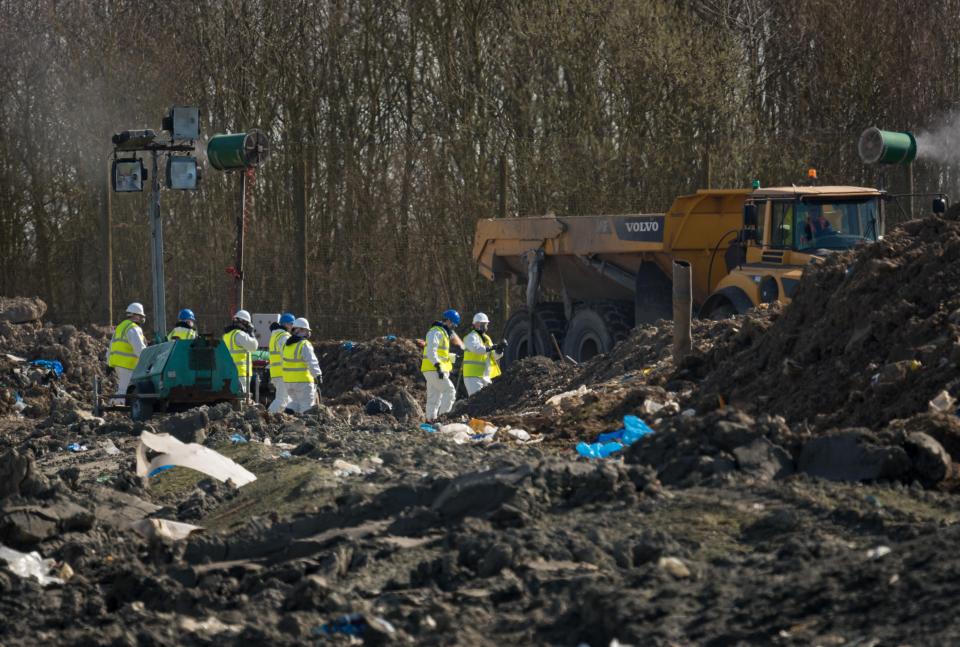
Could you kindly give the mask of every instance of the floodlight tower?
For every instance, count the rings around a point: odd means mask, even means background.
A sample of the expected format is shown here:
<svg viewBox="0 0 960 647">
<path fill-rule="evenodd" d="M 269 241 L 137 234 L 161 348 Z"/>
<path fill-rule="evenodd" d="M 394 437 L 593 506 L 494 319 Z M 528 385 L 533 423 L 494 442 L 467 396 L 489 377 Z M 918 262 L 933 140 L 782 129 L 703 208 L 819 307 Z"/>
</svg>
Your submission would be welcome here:
<svg viewBox="0 0 960 647">
<path fill-rule="evenodd" d="M 152 244 L 153 319 L 155 341 L 162 341 L 166 337 L 163 236 L 160 202 L 159 155 L 168 154 L 166 169 L 166 187 L 173 190 L 197 190 L 200 179 L 200 172 L 195 156 L 180 153 L 191 153 L 195 151 L 195 143 L 199 136 L 199 108 L 174 106 L 162 123 L 162 129 L 170 135 L 161 139 L 154 130 L 128 130 L 115 134 L 112 139 L 114 146 L 114 159 L 112 167 L 112 189 L 117 192 L 142 192 L 144 180 L 151 178 L 151 191 L 149 203 Z M 149 153 L 152 163 L 152 170 L 148 171 L 137 153 Z M 128 153 L 129 157 L 119 157 L 120 153 Z"/>
</svg>

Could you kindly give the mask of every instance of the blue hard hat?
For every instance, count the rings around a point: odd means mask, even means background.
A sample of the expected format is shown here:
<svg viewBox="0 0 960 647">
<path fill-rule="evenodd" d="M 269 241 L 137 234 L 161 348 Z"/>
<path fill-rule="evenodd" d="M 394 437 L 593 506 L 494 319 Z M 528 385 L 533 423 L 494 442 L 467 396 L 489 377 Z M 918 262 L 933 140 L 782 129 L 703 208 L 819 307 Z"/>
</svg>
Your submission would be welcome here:
<svg viewBox="0 0 960 647">
<path fill-rule="evenodd" d="M 185 308 L 180 311 L 178 316 L 178 320 L 185 321 L 197 321 L 193 311 L 191 309 Z"/>
<path fill-rule="evenodd" d="M 296 318 L 294 314 L 289 312 L 285 312 L 280 316 L 279 323 L 282 324 L 292 324 Z"/>
<path fill-rule="evenodd" d="M 442 313 L 441 318 L 444 319 L 449 320 L 455 324 L 453 325 L 459 325 L 461 321 L 461 317 L 457 311 L 453 309 L 448 309 Z"/>
</svg>

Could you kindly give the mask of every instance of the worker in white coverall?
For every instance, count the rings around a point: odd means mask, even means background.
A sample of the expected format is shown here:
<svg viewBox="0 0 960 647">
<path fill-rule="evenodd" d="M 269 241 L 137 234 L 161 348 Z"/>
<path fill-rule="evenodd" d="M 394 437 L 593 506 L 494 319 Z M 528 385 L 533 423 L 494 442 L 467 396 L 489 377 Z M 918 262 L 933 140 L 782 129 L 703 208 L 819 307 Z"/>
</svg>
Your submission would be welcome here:
<svg viewBox="0 0 960 647">
<path fill-rule="evenodd" d="M 133 371 L 140 355 L 147 345 L 141 327 L 145 322 L 146 318 L 142 304 L 135 301 L 128 306 L 125 319 L 116 328 L 107 355 L 108 365 L 116 370 L 119 380 L 117 394 L 126 394 L 130 383 Z M 111 400 L 111 405 L 125 405 L 125 398 L 115 398 Z"/>
<path fill-rule="evenodd" d="M 450 378 L 454 358 L 450 351 L 451 341 L 458 345 L 462 344 L 454 331 L 462 319 L 456 310 L 448 309 L 441 316 L 440 321 L 436 321 L 428 331 L 422 357 L 421 370 L 426 381 L 427 391 L 425 418 L 428 422 L 435 420 L 440 415 L 444 415 L 452 409 L 456 395 L 456 388 Z"/>
<path fill-rule="evenodd" d="M 473 328 L 464 338 L 464 354 L 462 366 L 462 373 L 464 382 L 468 395 L 472 395 L 483 388 L 490 385 L 494 379 L 501 374 L 498 362 L 504 349 L 504 344 L 494 344 L 486 332 L 490 322 L 486 314 L 479 311 L 473 318 L 472 323 Z"/>
<path fill-rule="evenodd" d="M 239 310 L 235 314 L 231 323 L 224 330 L 222 341 L 226 346 L 237 368 L 241 388 L 244 394 L 249 393 L 249 384 L 252 373 L 252 362 L 251 353 L 259 348 L 258 342 L 254 335 L 254 330 L 250 313 L 245 310 Z"/>
<path fill-rule="evenodd" d="M 268 413 L 277 413 L 283 411 L 288 405 L 290 401 L 283 375 L 282 350 L 284 345 L 290 336 L 295 317 L 292 313 L 287 312 L 281 315 L 279 322 L 270 325 L 271 333 L 269 344 L 269 362 L 270 380 L 275 389 L 275 397 L 268 408 Z"/>
<path fill-rule="evenodd" d="M 286 340 L 281 352 L 283 365 L 284 381 L 290 402 L 284 412 L 304 413 L 317 403 L 316 382 L 322 382 L 321 370 L 312 345 L 308 339 L 311 333 L 309 322 L 303 317 L 296 319 L 293 323 L 290 337 Z"/>
</svg>

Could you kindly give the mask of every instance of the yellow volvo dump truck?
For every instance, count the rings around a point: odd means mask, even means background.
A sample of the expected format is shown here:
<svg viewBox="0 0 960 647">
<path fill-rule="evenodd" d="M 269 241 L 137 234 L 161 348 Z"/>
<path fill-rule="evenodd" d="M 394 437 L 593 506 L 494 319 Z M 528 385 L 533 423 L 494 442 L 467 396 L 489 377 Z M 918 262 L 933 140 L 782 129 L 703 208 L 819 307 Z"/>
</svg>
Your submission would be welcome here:
<svg viewBox="0 0 960 647">
<path fill-rule="evenodd" d="M 792 186 L 760 189 L 710 189 L 677 198 L 667 213 L 560 217 L 556 216 L 484 219 L 477 224 L 473 255 L 481 274 L 489 280 L 515 279 L 527 283 L 527 306 L 514 311 L 505 328 L 508 362 L 533 354 L 556 355 L 555 348 L 579 362 L 608 351 L 636 324 L 671 318 L 672 262 L 679 259 L 691 265 L 694 308 L 700 317 L 719 318 L 742 312 L 763 302 L 789 302 L 798 285 L 803 269 L 813 258 L 876 240 L 883 234 L 885 193 L 877 189 L 846 186 Z"/>
</svg>

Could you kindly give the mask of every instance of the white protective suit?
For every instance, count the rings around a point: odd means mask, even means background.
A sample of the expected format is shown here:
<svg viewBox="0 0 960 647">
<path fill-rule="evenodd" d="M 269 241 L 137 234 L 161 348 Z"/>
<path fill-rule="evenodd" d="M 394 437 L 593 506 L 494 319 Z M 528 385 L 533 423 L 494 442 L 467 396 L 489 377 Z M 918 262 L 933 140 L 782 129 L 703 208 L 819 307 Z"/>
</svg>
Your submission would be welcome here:
<svg viewBox="0 0 960 647">
<path fill-rule="evenodd" d="M 304 413 L 317 403 L 317 393 L 316 382 L 292 382 L 285 385 L 286 393 L 291 401 L 285 407 L 299 413 Z M 309 341 L 303 345 L 301 359 L 306 363 L 308 371 L 318 382 L 322 373 L 312 345 Z"/>
<path fill-rule="evenodd" d="M 495 361 L 499 361 L 503 354 L 492 351 L 488 354 L 479 333 L 475 330 L 471 330 L 464 339 L 465 350 L 478 354 L 486 354 L 486 367 L 483 377 L 464 377 L 464 384 L 470 396 L 493 382 L 490 376 L 490 364 L 491 354 Z"/>
<path fill-rule="evenodd" d="M 259 341 L 252 335 L 242 330 L 238 330 L 234 338 L 234 343 L 242 349 L 251 353 L 255 351 L 259 348 Z M 251 374 L 244 378 L 240 378 L 241 386 L 244 393 L 249 393 L 250 384 L 250 380 L 252 376 L 252 359 L 251 362 Z"/>
<path fill-rule="evenodd" d="M 126 334 L 126 339 L 133 349 L 138 358 L 147 345 L 140 324 L 130 327 Z M 118 375 L 118 382 L 117 394 L 125 394 L 130 383 L 133 371 L 134 370 L 121 367 L 114 367 Z M 121 406 L 126 403 L 125 399 L 119 398 L 114 398 L 109 403 L 114 406 Z M 107 355 L 107 361 L 109 362 L 110 352 L 108 348 Z"/>
<path fill-rule="evenodd" d="M 282 411 L 289 406 L 291 400 L 286 387 L 286 384 L 282 376 L 275 377 L 271 376 L 271 382 L 274 386 L 275 390 L 275 397 L 268 408 L 268 413 L 277 413 Z M 273 349 L 271 347 L 270 351 L 278 353 L 282 351 L 282 347 L 291 335 L 288 333 L 278 338 L 279 344 L 279 348 Z"/>
<path fill-rule="evenodd" d="M 427 391 L 425 418 L 427 422 L 433 421 L 440 415 L 446 414 L 452 409 L 456 396 L 456 388 L 449 376 L 442 379 L 436 371 L 423 372 L 426 381 Z M 435 365 L 441 362 L 437 352 L 443 337 L 443 333 L 436 329 L 431 329 L 426 336 L 426 360 Z M 451 335 L 451 347 L 453 336 Z M 453 356 L 451 350 L 451 361 Z"/>
</svg>

